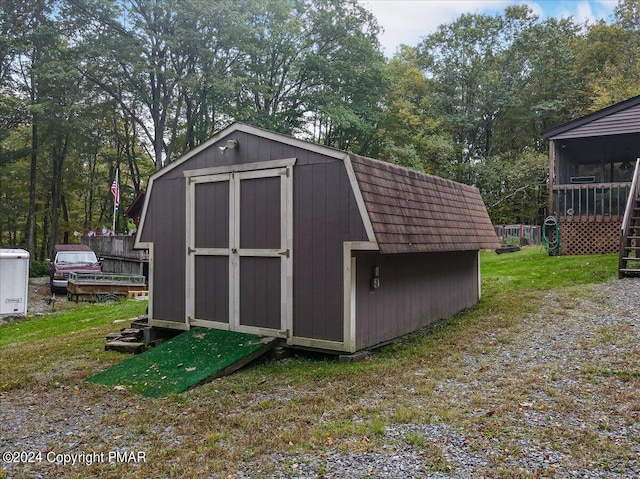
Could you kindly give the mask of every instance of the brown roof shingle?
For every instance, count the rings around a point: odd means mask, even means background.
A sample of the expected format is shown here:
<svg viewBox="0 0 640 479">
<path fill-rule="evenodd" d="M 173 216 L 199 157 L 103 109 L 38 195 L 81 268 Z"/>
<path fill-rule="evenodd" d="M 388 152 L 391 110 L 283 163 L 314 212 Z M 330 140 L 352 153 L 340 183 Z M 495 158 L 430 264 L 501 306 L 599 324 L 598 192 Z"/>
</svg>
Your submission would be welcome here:
<svg viewBox="0 0 640 479">
<path fill-rule="evenodd" d="M 477 188 L 354 154 L 349 154 L 356 178 L 364 200 L 381 253 L 440 252 L 491 249 L 498 247 L 499 243 L 483 201 Z"/>
</svg>

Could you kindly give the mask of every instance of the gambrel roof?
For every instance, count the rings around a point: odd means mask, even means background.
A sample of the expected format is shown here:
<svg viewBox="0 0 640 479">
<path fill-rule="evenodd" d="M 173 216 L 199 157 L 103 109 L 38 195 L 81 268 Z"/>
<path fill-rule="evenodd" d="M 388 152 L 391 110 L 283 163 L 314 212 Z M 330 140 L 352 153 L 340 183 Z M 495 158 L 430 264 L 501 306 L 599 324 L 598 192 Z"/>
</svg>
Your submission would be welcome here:
<svg viewBox="0 0 640 479">
<path fill-rule="evenodd" d="M 190 159 L 236 132 L 246 133 L 260 140 L 270 140 L 302 150 L 308 150 L 343 162 L 351 181 L 351 185 L 370 241 L 377 244 L 382 254 L 465 251 L 497 248 L 499 243 L 481 196 L 477 188 L 412 170 L 393 164 L 353 154 L 239 123 L 234 123 L 197 148 L 152 175 L 145 200 L 146 211 L 154 181 Z M 142 226 L 138 231 L 137 247 L 144 246 L 140 241 Z"/>
<path fill-rule="evenodd" d="M 350 154 L 351 162 L 381 253 L 438 252 L 489 249 L 498 247 L 498 240 L 481 196 L 477 188 L 405 168 L 392 164 L 356 155 Z"/>
</svg>

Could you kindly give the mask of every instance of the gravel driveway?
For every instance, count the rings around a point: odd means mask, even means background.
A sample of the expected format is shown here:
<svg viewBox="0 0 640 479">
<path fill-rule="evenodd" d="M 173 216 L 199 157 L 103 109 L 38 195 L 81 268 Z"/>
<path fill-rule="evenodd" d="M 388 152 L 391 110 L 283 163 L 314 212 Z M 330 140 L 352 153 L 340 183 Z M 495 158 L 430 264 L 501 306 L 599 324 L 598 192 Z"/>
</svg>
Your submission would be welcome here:
<svg viewBox="0 0 640 479">
<path fill-rule="evenodd" d="M 454 426 L 444 417 L 434 417 L 426 424 L 392 424 L 385 429 L 380 450 L 346 454 L 330 444 L 312 454 L 286 455 L 279 453 L 254 459 L 237 459 L 232 478 L 412 478 L 544 477 L 581 478 L 640 478 L 640 393 L 638 386 L 640 355 L 640 279 L 623 279 L 600 285 L 590 285 L 542 293 L 539 310 L 503 330 L 484 332 L 473 345 L 449 357 L 458 374 L 434 385 L 434 401 L 447 408 L 463 411 L 467 420 Z M 112 448 L 126 446 L 141 449 L 150 447 L 145 434 L 120 433 L 109 419 L 138 408 L 137 398 L 127 394 L 110 397 L 62 386 L 38 392 L 18 390 L 0 393 L 0 451 L 21 449 L 40 450 L 71 449 L 91 445 Z M 57 469 L 54 465 L 31 468 L 4 463 L 5 477 L 59 477 L 70 469 Z M 199 439 L 169 429 L 161 435 L 166 443 L 187 445 Z M 192 459 L 203 466 L 201 477 L 217 477 L 206 475 L 206 454 L 199 453 Z M 602 457 L 591 457 L 581 452 L 586 443 L 587 451 L 602 450 Z M 424 399 L 416 392 L 414 408 L 425 408 Z M 501 474 L 500 463 L 522 474 Z M 415 371 L 416 383 L 422 379 L 418 364 Z M 163 424 L 153 424 L 153 431 L 163 430 Z M 376 401 L 375 395 L 362 401 Z"/>
</svg>

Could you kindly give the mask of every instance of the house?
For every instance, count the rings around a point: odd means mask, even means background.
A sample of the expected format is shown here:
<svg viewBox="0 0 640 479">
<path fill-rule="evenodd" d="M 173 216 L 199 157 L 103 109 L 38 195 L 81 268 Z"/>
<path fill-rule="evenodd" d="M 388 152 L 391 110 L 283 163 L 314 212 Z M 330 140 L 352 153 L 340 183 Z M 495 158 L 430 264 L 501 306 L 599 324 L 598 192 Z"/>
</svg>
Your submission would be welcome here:
<svg viewBox="0 0 640 479">
<path fill-rule="evenodd" d="M 498 247 L 498 241 L 477 188 L 242 124 L 234 123 L 195 149 L 150 176 L 135 247 L 150 250 L 150 326 L 184 331 L 199 326 L 279 337 L 289 346 L 350 353 L 379 345 L 475 304 L 480 298 L 479 249 Z"/>
<path fill-rule="evenodd" d="M 551 215 L 556 217 L 560 232 L 560 250 L 568 255 L 611 253 L 627 248 L 627 254 L 634 245 L 621 244 L 621 235 L 628 197 L 634 198 L 630 205 L 635 204 L 636 194 L 630 192 L 636 171 L 636 161 L 640 156 L 640 95 L 548 130 L 542 135 L 549 141 L 550 185 L 549 207 Z M 624 228 L 633 227 L 628 221 Z"/>
</svg>

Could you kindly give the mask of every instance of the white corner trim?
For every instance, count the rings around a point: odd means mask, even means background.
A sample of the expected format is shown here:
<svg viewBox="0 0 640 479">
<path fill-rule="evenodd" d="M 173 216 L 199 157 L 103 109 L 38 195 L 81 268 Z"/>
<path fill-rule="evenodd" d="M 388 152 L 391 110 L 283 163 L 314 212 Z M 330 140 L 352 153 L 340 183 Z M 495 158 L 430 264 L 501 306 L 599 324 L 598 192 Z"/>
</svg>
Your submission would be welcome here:
<svg viewBox="0 0 640 479">
<path fill-rule="evenodd" d="M 377 243 L 370 218 L 358 183 L 353 168 L 349 155 L 350 154 L 344 154 L 343 160 L 349 180 L 365 229 L 369 242 Z"/>
<path fill-rule="evenodd" d="M 140 221 L 137 228 L 135 241 L 134 242 L 134 248 L 144 248 L 149 249 L 151 242 L 142 242 L 141 239 L 142 233 L 144 229 L 145 221 L 147 215 L 149 202 L 150 200 L 153 188 L 153 180 L 154 179 L 150 178 L 145 191 L 145 195 L 143 207 L 140 218 Z"/>
<path fill-rule="evenodd" d="M 477 276 L 478 296 L 478 301 L 480 301 L 481 297 L 481 252 L 482 251 L 478 250 L 477 255 Z"/>
<path fill-rule="evenodd" d="M 378 244 L 371 242 L 347 242 L 343 242 L 343 345 L 343 350 L 352 353 L 357 350 L 356 325 L 356 292 L 357 288 L 356 275 L 356 258 L 352 256 L 352 251 L 357 250 L 378 250 Z"/>
</svg>

